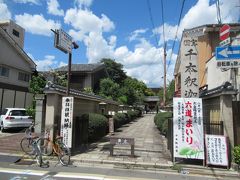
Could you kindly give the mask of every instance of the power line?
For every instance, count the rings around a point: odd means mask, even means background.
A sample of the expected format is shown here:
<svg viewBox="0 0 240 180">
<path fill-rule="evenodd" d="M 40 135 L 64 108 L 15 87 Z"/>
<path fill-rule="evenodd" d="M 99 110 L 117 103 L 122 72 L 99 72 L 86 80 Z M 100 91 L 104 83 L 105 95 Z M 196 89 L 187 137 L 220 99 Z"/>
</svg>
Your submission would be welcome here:
<svg viewBox="0 0 240 180">
<path fill-rule="evenodd" d="M 167 70 L 167 72 L 170 65 L 172 59 L 173 51 L 175 47 L 177 37 L 180 23 L 182 15 L 185 2 L 185 0 L 182 1 L 181 9 L 178 21 L 177 30 L 176 31 L 174 40 L 173 45 L 171 50 L 170 59 L 168 63 Z"/>
<path fill-rule="evenodd" d="M 164 25 L 165 27 L 164 23 L 165 25 L 164 17 L 163 4 L 163 0 L 161 0 L 161 6 L 162 16 L 162 20 L 163 26 L 162 24 L 163 30 L 163 43 L 165 47 L 165 30 Z"/>
<path fill-rule="evenodd" d="M 149 0 L 147 0 L 147 3 L 149 14 L 152 27 L 152 29 L 155 29 L 155 25 L 153 19 L 151 5 Z M 156 46 L 157 48 L 158 44 L 158 38 L 156 34 L 154 33 L 155 40 Z"/>
</svg>

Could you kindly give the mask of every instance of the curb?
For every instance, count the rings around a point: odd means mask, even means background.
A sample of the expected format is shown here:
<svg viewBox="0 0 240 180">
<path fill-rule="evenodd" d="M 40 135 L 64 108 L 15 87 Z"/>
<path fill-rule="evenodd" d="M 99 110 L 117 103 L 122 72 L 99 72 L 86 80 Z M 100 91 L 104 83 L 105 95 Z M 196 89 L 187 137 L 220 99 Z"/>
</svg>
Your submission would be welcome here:
<svg viewBox="0 0 240 180">
<path fill-rule="evenodd" d="M 189 167 L 189 165 L 182 164 L 178 164 L 182 167 L 179 169 L 174 168 L 173 164 L 162 164 L 158 163 L 138 162 L 132 162 L 128 161 L 122 162 L 111 160 L 94 160 L 84 159 L 78 160 L 80 159 L 73 158 L 72 160 L 73 162 L 78 164 L 79 163 L 82 165 L 86 164 L 103 165 L 112 165 L 116 168 L 131 169 L 152 170 L 157 170 L 166 172 L 179 173 L 185 175 L 189 174 L 200 175 L 218 176 L 229 177 L 240 177 L 239 173 L 233 170 L 225 170 L 223 169 L 213 168 L 198 166 Z"/>
<path fill-rule="evenodd" d="M 93 166 L 111 165 L 115 168 L 129 169 L 150 170 L 155 170 L 167 172 L 172 173 L 178 173 L 184 175 L 189 175 L 187 174 L 196 175 L 206 175 L 218 177 L 220 176 L 225 177 L 240 177 L 240 173 L 231 169 L 230 170 L 224 169 L 215 168 L 199 166 L 195 165 L 180 164 L 176 164 L 180 167 L 174 167 L 174 166 L 172 162 L 168 162 L 168 164 L 155 163 L 145 162 L 139 162 L 123 161 L 111 160 L 89 159 L 80 159 L 72 157 L 71 160 L 75 166 L 82 165 L 95 165 Z M 21 153 L 0 153 L 0 155 L 15 156 L 21 156 L 21 158 L 27 161 L 31 160 L 32 162 L 32 159 L 25 155 Z M 52 156 L 46 159 L 50 162 L 48 163 L 54 163 L 58 161 L 55 159 Z"/>
</svg>

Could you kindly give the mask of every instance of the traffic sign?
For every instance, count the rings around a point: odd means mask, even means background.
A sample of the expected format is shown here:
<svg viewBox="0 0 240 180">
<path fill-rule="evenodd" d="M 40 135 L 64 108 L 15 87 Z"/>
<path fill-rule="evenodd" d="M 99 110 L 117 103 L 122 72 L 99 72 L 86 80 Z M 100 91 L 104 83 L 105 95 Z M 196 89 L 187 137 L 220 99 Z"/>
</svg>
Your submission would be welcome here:
<svg viewBox="0 0 240 180">
<path fill-rule="evenodd" d="M 216 47 L 215 52 L 216 56 L 216 60 L 224 60 L 239 59 L 240 61 L 240 46 L 227 46 L 225 47 Z"/>
<path fill-rule="evenodd" d="M 219 43 L 220 46 L 225 46 L 230 44 L 231 42 L 231 40 L 229 36 L 228 38 L 224 40 Z"/>
<path fill-rule="evenodd" d="M 227 25 L 223 25 L 220 29 L 220 40 L 223 41 L 229 37 L 230 31 L 230 26 L 226 24 Z"/>
</svg>

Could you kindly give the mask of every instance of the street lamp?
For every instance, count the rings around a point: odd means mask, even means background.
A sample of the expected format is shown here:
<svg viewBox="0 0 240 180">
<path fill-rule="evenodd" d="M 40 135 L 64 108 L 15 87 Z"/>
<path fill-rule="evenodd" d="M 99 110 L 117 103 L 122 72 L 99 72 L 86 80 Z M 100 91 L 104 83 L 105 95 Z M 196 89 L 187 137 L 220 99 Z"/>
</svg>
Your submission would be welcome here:
<svg viewBox="0 0 240 180">
<path fill-rule="evenodd" d="M 99 109 L 101 110 L 101 114 L 104 115 L 107 103 L 103 102 L 100 102 L 99 105 Z"/>
</svg>

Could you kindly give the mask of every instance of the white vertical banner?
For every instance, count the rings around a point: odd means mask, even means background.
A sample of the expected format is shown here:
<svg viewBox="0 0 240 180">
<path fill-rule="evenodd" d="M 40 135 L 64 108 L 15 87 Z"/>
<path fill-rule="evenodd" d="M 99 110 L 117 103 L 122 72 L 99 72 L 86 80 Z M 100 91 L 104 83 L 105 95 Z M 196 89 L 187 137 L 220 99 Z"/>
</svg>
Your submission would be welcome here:
<svg viewBox="0 0 240 180">
<path fill-rule="evenodd" d="M 224 166 L 228 166 L 229 165 L 228 156 L 228 150 L 227 141 L 225 136 L 217 135 L 205 135 L 206 153 L 207 164 Z"/>
<path fill-rule="evenodd" d="M 73 112 L 74 98 L 72 97 L 63 97 L 62 100 L 62 105 L 61 122 L 61 135 L 63 138 L 63 143 L 65 143 L 70 149 L 72 146 L 72 130 Z"/>
<path fill-rule="evenodd" d="M 203 126 L 202 103 L 202 99 L 198 98 L 174 98 L 173 100 L 174 104 L 173 109 L 174 107 L 173 124 L 173 129 L 174 133 L 173 135 L 174 141 L 173 139 L 174 145 L 173 143 L 174 149 L 174 158 L 178 157 L 179 158 L 200 159 L 204 159 L 204 137 Z"/>
</svg>

